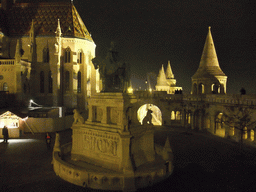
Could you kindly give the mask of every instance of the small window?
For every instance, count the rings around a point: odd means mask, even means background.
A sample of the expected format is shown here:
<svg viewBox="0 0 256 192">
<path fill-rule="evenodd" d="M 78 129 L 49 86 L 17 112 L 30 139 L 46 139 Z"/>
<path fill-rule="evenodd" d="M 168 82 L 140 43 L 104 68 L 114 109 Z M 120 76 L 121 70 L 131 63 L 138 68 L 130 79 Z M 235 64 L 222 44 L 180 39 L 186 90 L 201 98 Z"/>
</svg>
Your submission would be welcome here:
<svg viewBox="0 0 256 192">
<path fill-rule="evenodd" d="M 77 63 L 82 64 L 82 60 L 83 54 L 81 51 L 79 51 L 77 57 Z"/>
<path fill-rule="evenodd" d="M 49 49 L 48 48 L 44 48 L 43 51 L 43 61 L 44 63 L 48 63 L 49 61 Z"/>
<path fill-rule="evenodd" d="M 77 78 L 78 81 L 77 86 L 77 92 L 80 93 L 81 93 L 81 73 L 79 70 Z"/>
<path fill-rule="evenodd" d="M 49 71 L 48 78 L 48 84 L 49 82 L 48 87 L 48 92 L 51 93 L 53 92 L 52 81 L 53 83 L 52 77 L 52 73 L 53 72 Z"/>
<path fill-rule="evenodd" d="M 68 48 L 66 48 L 65 53 L 65 58 L 64 59 L 65 63 L 70 63 L 71 59 L 70 57 L 71 55 L 71 50 L 68 46 Z"/>
</svg>

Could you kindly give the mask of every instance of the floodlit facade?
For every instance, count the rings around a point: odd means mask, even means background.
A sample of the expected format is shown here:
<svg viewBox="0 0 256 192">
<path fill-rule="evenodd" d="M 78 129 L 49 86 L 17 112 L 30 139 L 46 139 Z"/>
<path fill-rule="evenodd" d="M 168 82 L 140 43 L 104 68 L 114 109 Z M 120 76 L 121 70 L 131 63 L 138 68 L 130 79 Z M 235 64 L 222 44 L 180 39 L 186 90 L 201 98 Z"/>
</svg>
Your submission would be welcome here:
<svg viewBox="0 0 256 192">
<path fill-rule="evenodd" d="M 92 64 L 91 59 L 95 57 L 95 50 L 96 46 L 89 32 L 83 22 L 75 7 L 71 2 L 65 3 L 61 2 L 53 3 L 17 3 L 11 0 L 3 0 L 1 5 L 0 38 L 0 91 L 2 91 L 15 94 L 17 100 L 27 102 L 32 99 L 41 105 L 50 106 L 64 106 L 68 108 L 86 108 L 87 100 L 93 93 L 99 92 L 101 88 L 99 74 Z"/>
<path fill-rule="evenodd" d="M 219 65 L 219 64 L 214 44 L 210 28 L 209 26 L 208 36 L 207 34 L 206 40 L 201 58 L 201 59 L 198 70 L 196 72 L 192 77 L 192 91 L 191 93 L 196 95 L 201 94 L 212 94 L 210 93 L 219 94 L 226 94 L 226 89 L 227 77 L 221 69 Z"/>
</svg>

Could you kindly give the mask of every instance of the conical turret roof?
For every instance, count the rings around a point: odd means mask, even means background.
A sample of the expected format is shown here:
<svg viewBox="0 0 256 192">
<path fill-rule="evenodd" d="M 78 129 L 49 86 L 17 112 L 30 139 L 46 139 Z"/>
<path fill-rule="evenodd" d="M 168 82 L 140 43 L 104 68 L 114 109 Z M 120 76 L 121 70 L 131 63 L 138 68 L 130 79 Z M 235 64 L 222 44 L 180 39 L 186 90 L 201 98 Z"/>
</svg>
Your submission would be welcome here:
<svg viewBox="0 0 256 192">
<path fill-rule="evenodd" d="M 220 68 L 217 56 L 211 32 L 211 28 L 209 26 L 208 36 L 207 34 L 206 40 L 201 58 L 201 59 L 198 70 L 196 72 L 193 76 L 192 79 L 199 78 L 206 78 L 214 76 L 226 76 Z"/>
<path fill-rule="evenodd" d="M 169 79 L 173 79 L 174 77 L 174 75 L 171 68 L 170 61 L 168 61 L 168 63 L 166 73 L 166 78 Z"/>
<path fill-rule="evenodd" d="M 164 70 L 163 64 L 162 67 L 159 72 L 159 74 L 157 80 L 157 86 L 168 86 L 167 80 L 166 77 Z"/>
</svg>

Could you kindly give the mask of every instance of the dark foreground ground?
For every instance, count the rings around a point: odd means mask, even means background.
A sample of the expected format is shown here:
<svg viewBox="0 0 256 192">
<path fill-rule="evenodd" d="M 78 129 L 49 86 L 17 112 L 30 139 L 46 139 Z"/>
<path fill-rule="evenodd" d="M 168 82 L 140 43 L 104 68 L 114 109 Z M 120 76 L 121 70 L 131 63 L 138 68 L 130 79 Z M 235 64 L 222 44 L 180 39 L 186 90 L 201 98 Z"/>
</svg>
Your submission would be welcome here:
<svg viewBox="0 0 256 192">
<path fill-rule="evenodd" d="M 183 129 L 175 128 L 165 128 L 161 127 L 156 129 L 155 136 L 155 141 L 159 144 L 163 145 L 168 135 L 174 154 L 174 164 L 175 168 L 173 174 L 165 181 L 159 184 L 137 191 L 201 191 L 256 191 L 256 163 L 255 158 L 256 152 L 256 148 L 245 148 L 243 155 L 240 155 L 238 144 L 224 139 L 207 134 L 192 132 L 187 132 Z M 0 138 L 0 192 L 12 191 L 19 192 L 30 192 L 34 191 L 39 192 L 66 192 L 97 191 L 76 186 L 64 181 L 55 175 L 51 166 L 52 151 L 47 149 L 44 139 L 44 135 L 40 134 L 35 135 L 27 134 L 20 139 L 10 139 L 9 144 L 3 144 Z M 68 130 L 61 133 L 62 143 L 70 141 L 71 131 Z"/>
</svg>

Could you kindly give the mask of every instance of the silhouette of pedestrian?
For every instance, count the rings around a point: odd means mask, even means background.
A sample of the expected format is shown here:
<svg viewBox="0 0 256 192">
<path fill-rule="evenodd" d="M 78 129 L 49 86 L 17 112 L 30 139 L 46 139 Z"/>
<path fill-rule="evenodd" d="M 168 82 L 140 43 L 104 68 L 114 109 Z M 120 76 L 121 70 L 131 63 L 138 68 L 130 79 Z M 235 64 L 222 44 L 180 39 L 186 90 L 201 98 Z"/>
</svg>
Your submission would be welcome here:
<svg viewBox="0 0 256 192">
<path fill-rule="evenodd" d="M 50 134 L 47 132 L 45 136 L 45 138 L 48 151 L 49 150 L 51 149 L 51 138 L 52 138 Z"/>
<path fill-rule="evenodd" d="M 5 125 L 2 131 L 2 134 L 4 138 L 4 142 L 7 143 L 8 143 L 9 134 L 8 133 L 8 129 Z"/>
</svg>

